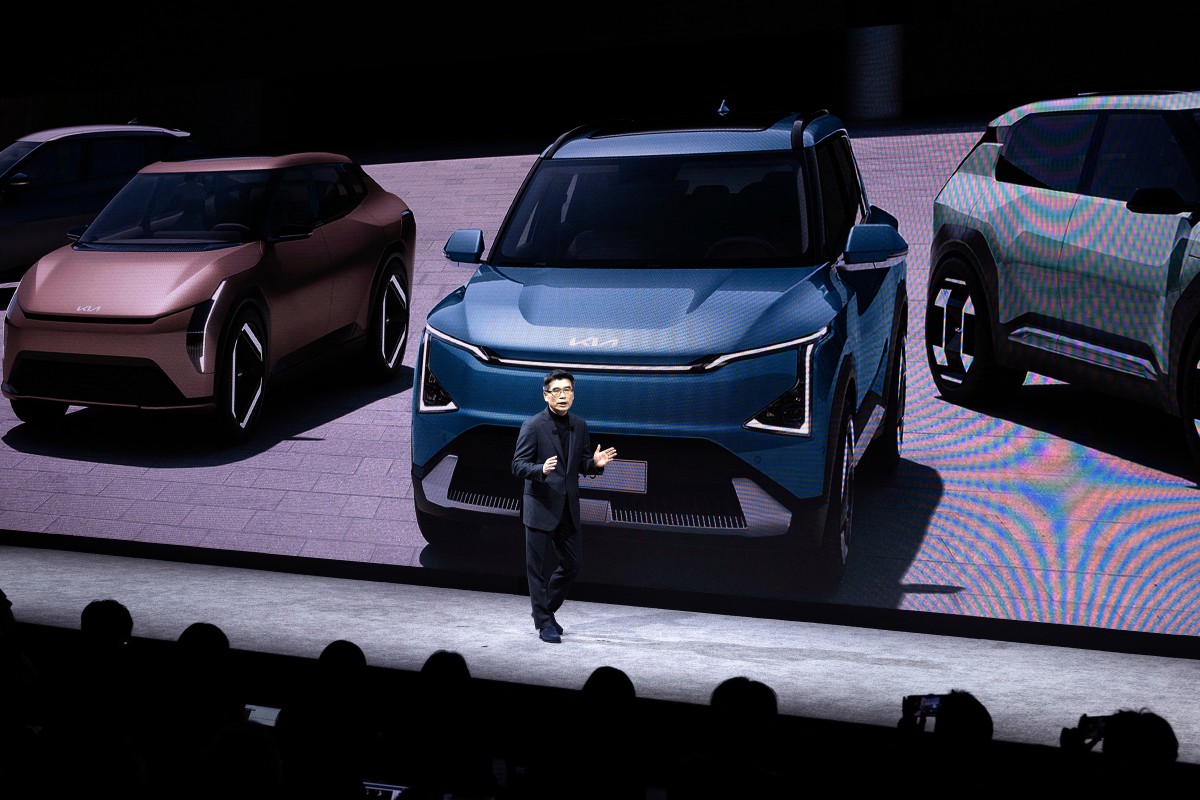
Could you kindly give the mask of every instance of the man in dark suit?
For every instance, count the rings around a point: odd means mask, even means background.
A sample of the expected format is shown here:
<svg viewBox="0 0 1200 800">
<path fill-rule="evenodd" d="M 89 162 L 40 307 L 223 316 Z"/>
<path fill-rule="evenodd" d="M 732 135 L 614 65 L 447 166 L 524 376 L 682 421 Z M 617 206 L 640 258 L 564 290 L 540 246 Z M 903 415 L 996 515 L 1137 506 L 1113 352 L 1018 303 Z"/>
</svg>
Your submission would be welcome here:
<svg viewBox="0 0 1200 800">
<path fill-rule="evenodd" d="M 553 615 L 563 602 L 581 567 L 582 551 L 579 492 L 579 474 L 597 476 L 616 455 L 615 448 L 591 450 L 587 421 L 569 411 L 574 399 L 574 376 L 565 370 L 554 370 L 543 378 L 543 397 L 548 407 L 524 422 L 518 436 L 512 465 L 513 473 L 524 480 L 522 518 L 526 532 L 526 565 L 534 623 L 543 642 L 560 643 L 563 630 Z M 543 567 L 548 547 L 553 542 L 559 565 L 548 579 L 544 576 Z"/>
</svg>

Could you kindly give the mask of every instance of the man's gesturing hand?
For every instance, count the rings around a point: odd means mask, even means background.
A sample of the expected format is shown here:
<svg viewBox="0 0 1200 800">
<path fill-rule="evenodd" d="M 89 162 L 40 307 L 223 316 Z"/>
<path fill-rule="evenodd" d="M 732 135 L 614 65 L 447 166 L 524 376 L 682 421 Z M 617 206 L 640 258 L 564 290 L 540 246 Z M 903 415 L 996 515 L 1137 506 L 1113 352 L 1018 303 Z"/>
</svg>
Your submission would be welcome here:
<svg viewBox="0 0 1200 800">
<path fill-rule="evenodd" d="M 603 450 L 597 444 L 593 458 L 593 462 L 597 468 L 602 468 L 608 464 L 616 455 L 616 449 L 611 447 Z"/>
<path fill-rule="evenodd" d="M 556 467 L 558 460 L 557 454 L 548 458 L 543 465 L 542 470 L 543 474 L 547 474 L 553 471 Z"/>
</svg>

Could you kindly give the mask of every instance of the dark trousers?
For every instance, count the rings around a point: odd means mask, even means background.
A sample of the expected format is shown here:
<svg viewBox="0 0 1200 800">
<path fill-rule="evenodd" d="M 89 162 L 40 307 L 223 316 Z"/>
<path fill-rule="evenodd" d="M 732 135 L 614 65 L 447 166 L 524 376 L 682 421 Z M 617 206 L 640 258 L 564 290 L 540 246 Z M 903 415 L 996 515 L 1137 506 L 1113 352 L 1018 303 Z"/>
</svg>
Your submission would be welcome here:
<svg viewBox="0 0 1200 800">
<path fill-rule="evenodd" d="M 562 519 L 554 531 L 542 530 L 526 526 L 526 566 L 534 623 L 539 630 L 550 623 L 551 615 L 562 605 L 572 584 L 580 571 L 582 556 L 582 534 L 573 524 L 569 511 L 565 511 Z M 547 580 L 544 573 L 545 559 L 552 543 L 559 563 Z"/>
</svg>

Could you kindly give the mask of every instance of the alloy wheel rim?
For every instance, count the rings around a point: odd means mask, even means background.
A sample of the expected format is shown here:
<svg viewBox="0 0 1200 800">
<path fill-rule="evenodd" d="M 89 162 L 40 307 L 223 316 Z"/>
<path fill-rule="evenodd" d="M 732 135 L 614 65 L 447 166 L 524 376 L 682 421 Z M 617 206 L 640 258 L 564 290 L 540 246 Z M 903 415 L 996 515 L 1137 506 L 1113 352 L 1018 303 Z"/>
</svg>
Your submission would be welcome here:
<svg viewBox="0 0 1200 800">
<path fill-rule="evenodd" d="M 407 296 L 396 274 L 392 274 L 389 279 L 381 295 L 379 311 L 380 317 L 380 353 L 384 362 L 389 369 L 395 366 L 405 343 L 407 334 Z"/>
<path fill-rule="evenodd" d="M 937 335 L 930 342 L 936 364 L 941 377 L 957 382 L 962 382 L 969 372 L 976 356 L 975 350 L 978 334 L 977 315 L 973 298 L 965 281 L 956 277 L 944 277 L 939 285 L 932 306 L 941 310 L 941 325 Z"/>
<path fill-rule="evenodd" d="M 900 349 L 899 353 L 900 363 L 898 378 L 896 412 L 897 452 L 901 451 L 904 437 L 904 422 L 906 402 L 906 389 L 907 359 L 906 354 L 907 336 L 902 336 L 900 343 Z"/>
<path fill-rule="evenodd" d="M 264 349 L 261 341 L 254 328 L 249 322 L 244 322 L 238 332 L 231 352 L 230 367 L 230 384 L 229 409 L 232 417 L 240 428 L 246 428 L 261 399 L 264 380 Z"/>
<path fill-rule="evenodd" d="M 847 562 L 851 534 L 853 505 L 854 443 L 854 428 L 853 421 L 849 419 L 843 444 L 841 479 L 839 519 L 839 545 L 841 561 L 843 565 Z"/>
</svg>

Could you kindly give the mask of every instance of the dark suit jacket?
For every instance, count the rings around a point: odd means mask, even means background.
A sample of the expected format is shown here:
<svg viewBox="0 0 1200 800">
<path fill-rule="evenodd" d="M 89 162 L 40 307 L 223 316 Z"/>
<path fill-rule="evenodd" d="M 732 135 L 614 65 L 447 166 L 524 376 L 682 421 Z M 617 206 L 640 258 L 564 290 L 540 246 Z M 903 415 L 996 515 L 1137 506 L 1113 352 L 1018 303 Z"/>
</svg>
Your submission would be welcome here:
<svg viewBox="0 0 1200 800">
<path fill-rule="evenodd" d="M 579 488 L 579 474 L 596 475 L 604 472 L 594 464 L 587 422 L 568 411 L 569 435 L 569 452 L 563 453 L 551 411 L 547 407 L 523 423 L 517 439 L 512 466 L 513 474 L 524 479 L 522 519 L 526 526 L 551 531 L 558 527 L 565 506 L 569 510 L 576 529 L 580 529 Z M 542 465 L 551 455 L 558 455 L 558 466 L 550 473 L 543 476 Z"/>
</svg>

